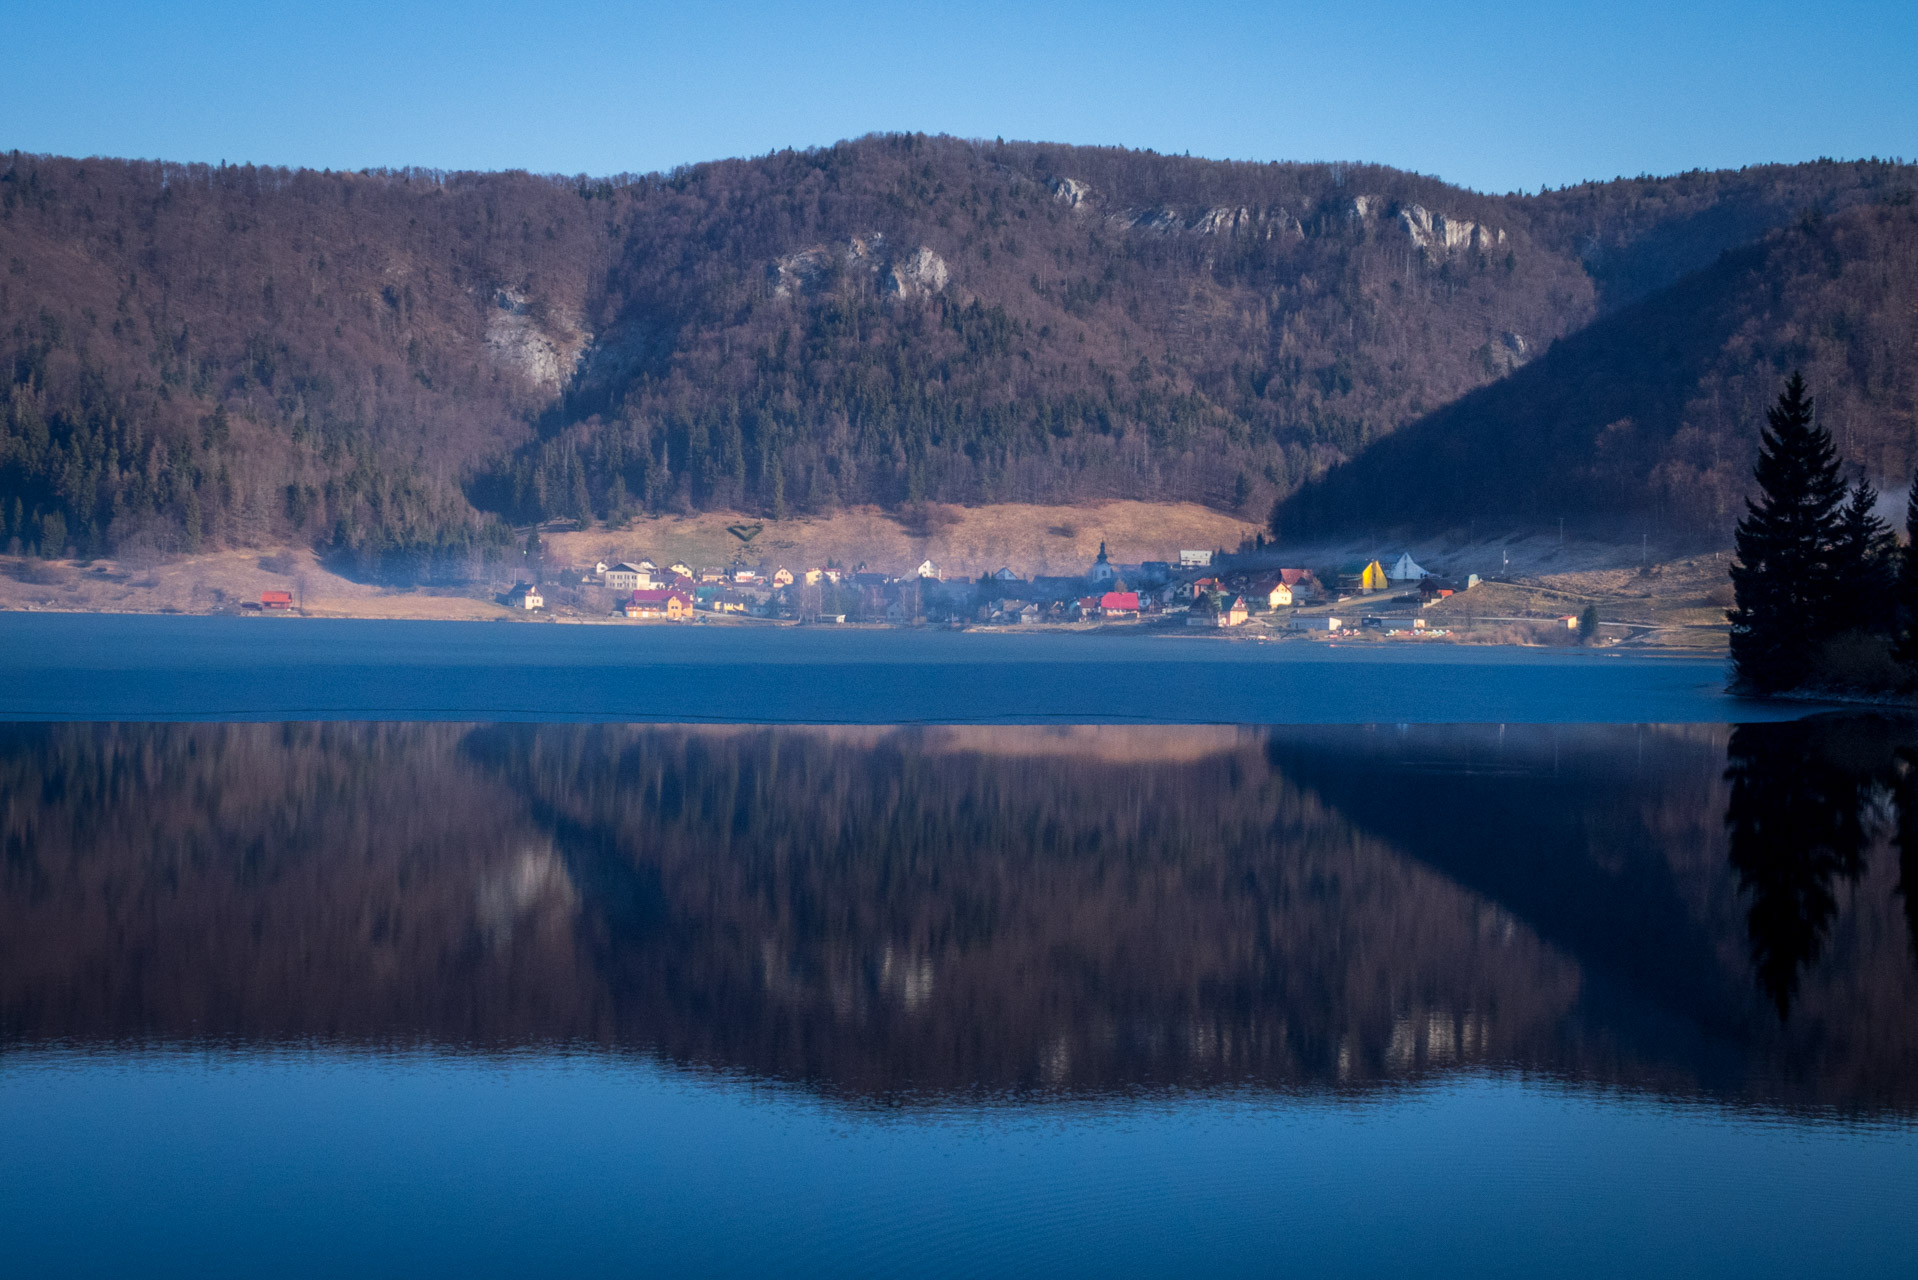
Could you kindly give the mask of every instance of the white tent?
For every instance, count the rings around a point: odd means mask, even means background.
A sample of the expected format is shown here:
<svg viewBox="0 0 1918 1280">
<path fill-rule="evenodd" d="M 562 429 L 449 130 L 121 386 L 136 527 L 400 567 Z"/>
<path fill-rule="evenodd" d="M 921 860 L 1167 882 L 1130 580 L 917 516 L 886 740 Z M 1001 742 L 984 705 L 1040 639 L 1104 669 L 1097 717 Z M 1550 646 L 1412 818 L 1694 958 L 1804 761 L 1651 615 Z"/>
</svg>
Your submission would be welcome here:
<svg viewBox="0 0 1918 1280">
<path fill-rule="evenodd" d="M 1429 576 L 1427 572 L 1414 562 L 1409 553 L 1404 553 L 1387 572 L 1387 579 L 1394 581 L 1415 581 Z"/>
</svg>

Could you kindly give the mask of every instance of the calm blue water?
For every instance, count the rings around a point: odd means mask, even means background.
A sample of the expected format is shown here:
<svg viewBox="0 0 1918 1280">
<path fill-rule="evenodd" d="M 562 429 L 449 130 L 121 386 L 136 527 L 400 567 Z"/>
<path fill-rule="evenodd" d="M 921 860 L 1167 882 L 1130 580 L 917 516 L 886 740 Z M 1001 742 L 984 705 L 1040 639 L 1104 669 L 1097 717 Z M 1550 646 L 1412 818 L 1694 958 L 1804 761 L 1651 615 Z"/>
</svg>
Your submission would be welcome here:
<svg viewBox="0 0 1918 1280">
<path fill-rule="evenodd" d="M 1729 699 L 1722 660 L 1497 647 L 1225 642 L 1201 637 L 664 627 L 0 613 L 0 654 L 13 678 L 0 686 L 0 719 L 573 719 L 656 722 L 863 723 L 1080 723 L 1725 722 L 1801 715 L 1807 708 Z"/>
<path fill-rule="evenodd" d="M 1918 729 L 1904 718 L 1741 705 L 1720 694 L 1715 663 L 1468 649 L 1391 651 L 1124 639 L 0 616 L 0 1233 L 0 1275 L 1233 1275 L 1906 1276 L 1918 1242 Z"/>
<path fill-rule="evenodd" d="M 317 1050 L 274 1054 L 168 1053 L 93 1061 L 55 1053 L 19 1055 L 5 1062 L 0 1110 L 9 1152 L 0 1169 L 0 1246 L 10 1274 L 277 1275 L 1166 1275 L 1177 1274 L 1377 1276 L 1411 1267 L 1425 1275 L 1906 1276 L 1918 1241 L 1918 1139 L 1909 1126 L 1806 1122 L 1579 1093 L 1551 1083 L 1470 1075 L 1377 1098 L 1167 1097 L 1076 1105 L 953 1107 L 907 1112 L 845 1108 L 804 1092 L 591 1057 L 350 1056 Z"/>
</svg>

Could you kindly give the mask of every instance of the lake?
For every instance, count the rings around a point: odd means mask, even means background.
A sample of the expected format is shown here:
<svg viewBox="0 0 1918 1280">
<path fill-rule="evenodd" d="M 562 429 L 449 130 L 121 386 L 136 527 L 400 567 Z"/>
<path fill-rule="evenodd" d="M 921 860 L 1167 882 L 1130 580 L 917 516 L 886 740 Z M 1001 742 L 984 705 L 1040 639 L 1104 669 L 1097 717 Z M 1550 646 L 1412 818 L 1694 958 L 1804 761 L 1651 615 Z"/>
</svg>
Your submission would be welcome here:
<svg viewBox="0 0 1918 1280">
<path fill-rule="evenodd" d="M 1215 637 L 1068 632 L 967 632 L 662 625 L 579 625 L 14 613 L 0 613 L 0 653 L 14 677 L 0 686 L 0 719 L 287 720 L 344 719 L 561 720 L 795 723 L 1109 723 L 1720 722 L 1802 716 L 1808 707 L 1729 698 L 1723 658 L 1404 642 L 1227 641 Z"/>
<path fill-rule="evenodd" d="M 0 750 L 0 1271 L 22 1275 L 1166 1275 L 1906 1275 L 1918 1242 L 1918 722 L 1730 701 L 1705 662 L 1490 650 L 1338 650 L 1116 638 L 751 632 L 0 616 L 7 716 Z M 962 709 L 1031 694 L 1079 723 L 967 723 Z M 704 681 L 705 711 L 629 724 L 619 706 L 683 707 L 683 680 Z M 1203 724 L 1284 698 L 1297 718 Z M 1341 703 L 1389 714 L 1341 724 Z"/>
</svg>

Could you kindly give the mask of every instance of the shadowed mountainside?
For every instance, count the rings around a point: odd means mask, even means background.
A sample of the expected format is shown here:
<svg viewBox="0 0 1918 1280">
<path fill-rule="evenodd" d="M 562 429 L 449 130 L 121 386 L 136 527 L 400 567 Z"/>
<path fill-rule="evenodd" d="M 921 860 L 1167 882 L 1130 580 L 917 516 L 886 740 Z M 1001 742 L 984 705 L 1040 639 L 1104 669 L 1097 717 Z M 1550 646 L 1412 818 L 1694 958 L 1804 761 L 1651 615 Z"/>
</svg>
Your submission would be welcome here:
<svg viewBox="0 0 1918 1280">
<path fill-rule="evenodd" d="M 1312 482 L 1277 508 L 1273 525 L 1284 536 L 1314 537 L 1356 528 L 1547 523 L 1557 516 L 1641 515 L 1667 527 L 1722 530 L 1739 515 L 1756 453 L 1756 426 L 1789 370 L 1803 369 L 1842 454 L 1858 472 L 1897 488 L 1918 464 L 1918 231 L 1918 206 L 1906 201 L 1804 219 L 1602 319 L 1562 341 L 1537 362 L 1440 410 Z"/>
</svg>

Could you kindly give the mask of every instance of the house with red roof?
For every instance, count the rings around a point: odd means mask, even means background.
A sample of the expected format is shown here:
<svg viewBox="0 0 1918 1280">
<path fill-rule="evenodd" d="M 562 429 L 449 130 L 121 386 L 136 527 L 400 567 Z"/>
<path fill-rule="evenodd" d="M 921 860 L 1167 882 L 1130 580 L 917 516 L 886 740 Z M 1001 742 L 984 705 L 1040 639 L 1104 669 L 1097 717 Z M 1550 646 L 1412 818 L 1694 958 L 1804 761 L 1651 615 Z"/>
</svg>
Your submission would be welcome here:
<svg viewBox="0 0 1918 1280">
<path fill-rule="evenodd" d="M 661 618 L 678 621 L 690 618 L 693 613 L 693 598 L 685 592 L 669 588 L 634 590 L 623 610 L 627 618 Z"/>
</svg>

